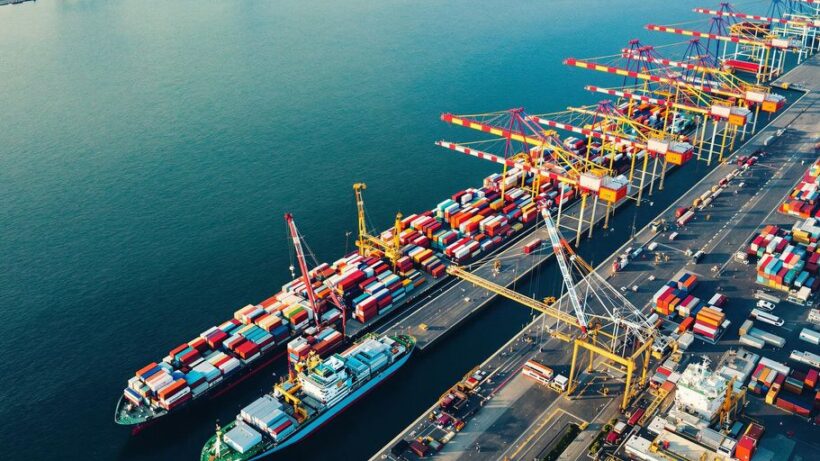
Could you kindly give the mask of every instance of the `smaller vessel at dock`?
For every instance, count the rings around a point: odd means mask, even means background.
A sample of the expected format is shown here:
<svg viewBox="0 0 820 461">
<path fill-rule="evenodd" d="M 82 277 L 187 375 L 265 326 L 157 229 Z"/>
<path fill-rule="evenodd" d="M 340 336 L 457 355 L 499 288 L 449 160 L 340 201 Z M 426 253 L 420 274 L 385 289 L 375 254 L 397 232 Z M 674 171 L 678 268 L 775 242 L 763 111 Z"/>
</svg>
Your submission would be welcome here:
<svg viewBox="0 0 820 461">
<path fill-rule="evenodd" d="M 382 336 L 368 335 L 345 351 L 323 359 L 314 354 L 295 366 L 290 379 L 275 386 L 273 392 L 264 395 L 242 409 L 236 419 L 224 428 L 217 427 L 216 434 L 210 438 L 203 448 L 201 454 L 201 461 L 242 461 L 258 459 L 296 443 L 304 439 L 393 374 L 407 362 L 415 347 L 415 338 L 406 335 Z"/>
</svg>

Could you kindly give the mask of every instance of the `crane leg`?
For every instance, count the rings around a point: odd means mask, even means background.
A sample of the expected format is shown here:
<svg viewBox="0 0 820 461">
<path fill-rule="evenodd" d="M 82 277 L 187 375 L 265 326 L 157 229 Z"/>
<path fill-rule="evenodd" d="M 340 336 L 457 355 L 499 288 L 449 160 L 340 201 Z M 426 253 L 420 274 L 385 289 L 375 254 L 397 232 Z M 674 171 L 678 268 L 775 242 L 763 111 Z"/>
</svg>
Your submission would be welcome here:
<svg viewBox="0 0 820 461">
<path fill-rule="evenodd" d="M 638 193 L 638 201 L 637 206 L 640 206 L 642 199 L 643 190 L 645 182 L 645 177 L 647 172 L 648 162 L 650 156 L 648 152 L 647 152 L 644 158 L 641 174 L 640 183 Z"/>
<path fill-rule="evenodd" d="M 632 381 L 632 377 L 634 370 L 634 362 L 630 361 L 630 362 L 627 366 L 627 372 L 621 410 L 626 410 L 630 399 Z"/>
<path fill-rule="evenodd" d="M 597 204 L 599 199 L 597 195 L 594 197 L 593 204 L 591 214 L 592 218 L 590 220 L 590 224 L 588 234 L 588 238 L 592 238 L 593 232 L 593 222 L 595 219 L 595 215 L 597 207 Z"/>
<path fill-rule="evenodd" d="M 661 191 L 664 189 L 664 184 L 665 176 L 667 169 L 667 165 L 668 163 L 666 158 L 664 155 L 664 159 L 660 177 L 660 180 L 658 190 Z"/>
<path fill-rule="evenodd" d="M 574 381 L 579 347 L 577 338 L 573 343 L 573 352 L 570 371 L 568 381 L 567 395 L 570 395 L 574 390 Z"/>
<path fill-rule="evenodd" d="M 575 247 L 579 246 L 582 232 L 582 226 L 584 221 L 584 217 L 587 198 L 588 194 L 584 193 L 586 194 L 582 194 L 581 202 L 581 206 L 579 216 L 577 229 L 576 234 Z"/>
</svg>

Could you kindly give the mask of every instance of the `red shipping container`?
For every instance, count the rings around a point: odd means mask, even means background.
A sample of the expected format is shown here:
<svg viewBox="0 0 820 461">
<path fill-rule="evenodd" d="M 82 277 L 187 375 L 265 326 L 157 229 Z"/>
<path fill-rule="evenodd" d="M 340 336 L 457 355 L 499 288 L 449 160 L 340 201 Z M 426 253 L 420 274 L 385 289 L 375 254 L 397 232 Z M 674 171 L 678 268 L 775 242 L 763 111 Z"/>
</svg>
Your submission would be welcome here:
<svg viewBox="0 0 820 461">
<path fill-rule="evenodd" d="M 250 341 L 246 341 L 236 348 L 235 347 L 235 351 L 242 359 L 246 359 L 254 355 L 260 351 L 257 345 Z"/>
<path fill-rule="evenodd" d="M 180 358 L 180 362 L 183 364 L 188 365 L 196 360 L 201 357 L 201 356 L 197 350 L 193 350 L 185 354 Z"/>
<path fill-rule="evenodd" d="M 741 461 L 750 461 L 754 452 L 756 444 L 755 440 L 745 435 L 740 438 L 740 439 L 736 445 L 735 457 Z"/>
<path fill-rule="evenodd" d="M 765 429 L 764 427 L 758 424 L 754 423 L 750 423 L 750 424 L 745 431 L 744 435 L 749 437 L 757 442 L 761 439 L 764 433 Z"/>
<path fill-rule="evenodd" d="M 221 346 L 225 339 L 226 339 L 230 336 L 222 330 L 217 330 L 207 337 L 207 341 L 211 348 L 216 349 Z"/>
<path fill-rule="evenodd" d="M 378 307 L 380 310 L 388 305 L 393 302 L 392 296 L 388 295 L 377 301 Z"/>
</svg>

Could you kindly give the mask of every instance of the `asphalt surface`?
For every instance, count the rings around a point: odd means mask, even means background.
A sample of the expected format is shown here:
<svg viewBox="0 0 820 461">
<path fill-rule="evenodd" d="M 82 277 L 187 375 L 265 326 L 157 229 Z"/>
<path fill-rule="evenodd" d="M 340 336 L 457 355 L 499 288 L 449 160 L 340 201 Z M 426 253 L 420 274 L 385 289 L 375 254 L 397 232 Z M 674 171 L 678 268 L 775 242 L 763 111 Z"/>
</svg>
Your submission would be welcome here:
<svg viewBox="0 0 820 461">
<path fill-rule="evenodd" d="M 753 267 L 734 262 L 732 255 L 751 238 L 760 226 L 773 220 L 789 224 L 795 221 L 773 212 L 816 156 L 813 149 L 816 134 L 820 131 L 820 115 L 816 112 L 818 96 L 809 92 L 737 151 L 736 155 L 748 155 L 760 148 L 768 152 L 760 161 L 731 182 L 711 206 L 697 212 L 695 219 L 682 228 L 674 242 L 668 239 L 669 232 L 656 233 L 647 227 L 597 269 L 617 289 L 623 288 L 631 302 L 648 311 L 650 298 L 658 288 L 683 270 L 698 274 L 701 282 L 694 294 L 705 300 L 719 290 L 731 298 L 728 317 L 732 323 L 724 337 L 725 341 L 716 345 L 697 340 L 691 351 L 720 353 L 728 347 L 737 346 L 737 329 L 753 306 L 752 294 L 754 290 Z M 580 376 L 581 395 L 569 400 L 517 373 L 528 358 L 535 357 L 566 376 L 571 353 L 564 343 L 543 333 L 544 325 L 553 322 L 539 317 L 479 367 L 489 374 L 482 386 L 487 389 L 485 406 L 436 456 L 449 459 L 531 459 L 544 454 L 569 423 L 587 424 L 586 429 L 563 453 L 561 459 L 576 459 L 585 456 L 585 449 L 603 424 L 618 412 L 615 396 L 622 387 L 600 371 Z M 735 163 L 721 164 L 660 216 L 674 223 L 673 209 L 680 206 L 691 206 L 692 201 L 738 167 Z M 435 410 L 435 405 L 372 458 L 395 459 L 389 449 L 401 439 L 409 440 L 430 432 L 433 425 L 426 420 L 427 414 Z M 647 245 L 653 241 L 659 243 L 654 252 L 644 251 L 643 258 L 632 262 L 621 272 L 611 273 L 612 261 L 626 249 Z M 789 81 L 819 84 L 817 57 L 783 77 Z M 686 252 L 700 249 L 707 254 L 697 263 L 692 263 Z M 766 147 L 762 147 L 762 141 L 782 128 L 788 129 Z M 610 387 L 609 397 L 601 394 L 602 386 Z M 661 252 L 661 263 L 655 264 L 655 252 Z M 788 355 L 788 351 L 781 351 L 775 358 Z M 799 349 L 806 350 L 807 343 L 801 342 Z"/>
</svg>

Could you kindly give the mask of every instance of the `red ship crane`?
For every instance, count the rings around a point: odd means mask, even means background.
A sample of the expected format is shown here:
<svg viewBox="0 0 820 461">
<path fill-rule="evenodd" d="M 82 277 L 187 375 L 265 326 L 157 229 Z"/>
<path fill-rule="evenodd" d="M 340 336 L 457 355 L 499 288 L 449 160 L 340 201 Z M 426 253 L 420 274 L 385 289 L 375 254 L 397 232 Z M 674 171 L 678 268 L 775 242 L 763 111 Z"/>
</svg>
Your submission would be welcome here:
<svg viewBox="0 0 820 461">
<path fill-rule="evenodd" d="M 320 302 L 313 288 L 310 275 L 304 254 L 302 243 L 302 238 L 299 233 L 291 213 L 286 213 L 285 218 L 293 244 L 305 287 L 310 305 L 314 313 L 316 326 L 320 328 L 323 326 L 321 321 L 322 307 L 323 303 Z M 332 288 L 330 294 L 332 301 L 342 311 L 342 334 L 345 335 L 346 321 L 346 307 L 343 301 L 340 300 Z"/>
</svg>

